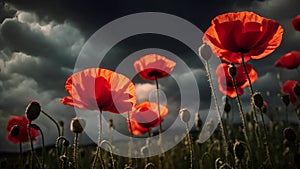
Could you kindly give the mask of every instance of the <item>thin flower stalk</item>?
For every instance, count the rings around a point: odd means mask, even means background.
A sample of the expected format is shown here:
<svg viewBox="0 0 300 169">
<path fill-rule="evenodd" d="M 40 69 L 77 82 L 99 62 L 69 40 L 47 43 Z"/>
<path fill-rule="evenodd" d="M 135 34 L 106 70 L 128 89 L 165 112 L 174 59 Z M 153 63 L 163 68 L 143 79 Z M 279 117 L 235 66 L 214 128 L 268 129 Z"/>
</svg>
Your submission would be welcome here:
<svg viewBox="0 0 300 169">
<path fill-rule="evenodd" d="M 210 71 L 210 67 L 208 61 L 207 62 L 206 60 L 205 65 L 206 68 L 207 74 L 209 81 L 210 86 L 214 101 L 217 112 L 219 122 L 222 133 L 222 137 L 224 142 L 225 153 L 226 161 L 228 160 L 229 153 L 228 151 L 227 138 L 224 125 L 222 120 L 221 113 L 219 107 L 218 102 L 215 91 L 215 88 L 213 84 L 211 75 Z"/>
</svg>

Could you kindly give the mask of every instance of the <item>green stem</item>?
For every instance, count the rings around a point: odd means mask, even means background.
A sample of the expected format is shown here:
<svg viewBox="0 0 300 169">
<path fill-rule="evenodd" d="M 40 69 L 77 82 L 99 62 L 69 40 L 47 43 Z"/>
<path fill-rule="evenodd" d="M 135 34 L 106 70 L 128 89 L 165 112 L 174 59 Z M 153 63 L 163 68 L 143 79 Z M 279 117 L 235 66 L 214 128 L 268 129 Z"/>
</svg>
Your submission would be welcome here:
<svg viewBox="0 0 300 169">
<path fill-rule="evenodd" d="M 259 110 L 262 120 L 263 127 L 264 131 L 264 135 L 266 146 L 266 154 L 269 161 L 270 165 L 272 169 L 274 168 L 274 164 L 272 158 L 271 160 L 270 151 L 270 146 L 269 142 L 270 144 L 269 138 L 268 136 L 266 127 L 263 114 L 261 107 Z"/>
<path fill-rule="evenodd" d="M 186 129 L 188 142 L 190 157 L 190 169 L 193 169 L 193 156 L 192 143 L 189 131 L 189 126 L 187 121 L 186 124 Z"/>
<path fill-rule="evenodd" d="M 128 149 L 129 149 L 128 152 L 129 156 L 128 159 L 129 161 L 128 162 L 130 167 L 132 164 L 132 159 L 131 157 L 132 153 L 131 155 L 132 151 L 131 152 L 132 148 L 133 138 L 132 140 L 133 136 L 133 133 L 132 135 L 133 130 L 132 132 L 131 119 L 130 112 L 128 110 L 127 114 L 128 112 L 128 120 L 130 131 L 130 139 Z"/>
<path fill-rule="evenodd" d="M 225 129 L 222 119 L 221 113 L 219 107 L 218 102 L 215 91 L 215 88 L 212 81 L 212 77 L 210 71 L 210 67 L 208 61 L 206 61 L 205 64 L 206 69 L 208 78 L 209 79 L 209 83 L 211 88 L 211 90 L 213 97 L 215 105 L 217 112 L 219 122 L 222 133 L 222 136 L 224 143 L 226 163 L 228 160 L 229 153 L 228 151 L 227 138 Z"/>
<path fill-rule="evenodd" d="M 96 164 L 98 159 L 98 156 L 100 156 L 100 159 L 101 165 L 103 169 L 105 168 L 104 165 L 102 157 L 101 148 L 100 144 L 101 146 L 102 137 L 102 109 L 100 108 L 99 120 L 98 131 L 98 145 L 96 150 L 96 154 L 93 161 L 92 165 L 92 169 L 95 169 L 96 168 Z"/>
<path fill-rule="evenodd" d="M 73 155 L 75 165 L 75 169 L 78 169 L 78 133 L 75 133 L 74 140 Z"/>
<path fill-rule="evenodd" d="M 61 133 L 59 123 L 50 115 L 42 110 L 41 112 L 46 116 L 55 124 L 57 128 L 58 136 L 62 136 Z"/>
<path fill-rule="evenodd" d="M 33 145 L 33 142 L 30 130 L 31 129 L 30 125 L 31 127 L 31 121 L 29 122 L 28 131 L 28 135 L 30 139 L 31 153 L 31 159 L 30 157 L 31 165 L 31 169 L 34 165 L 35 166 L 33 162 L 33 157 L 37 163 L 39 169 L 41 169 L 41 167 L 39 163 L 39 160 L 37 159 Z"/>
<path fill-rule="evenodd" d="M 288 106 L 285 106 L 286 116 L 286 125 L 288 125 Z"/>
<path fill-rule="evenodd" d="M 160 107 L 159 92 L 159 86 L 157 77 L 155 76 L 156 87 L 157 91 L 156 89 L 157 94 L 156 92 L 157 96 L 156 95 L 157 100 L 157 104 L 159 119 L 160 123 L 159 124 L 159 130 L 160 136 L 162 134 L 162 130 L 161 117 Z"/>
<path fill-rule="evenodd" d="M 19 154 L 20 152 L 19 157 L 19 164 L 21 169 L 23 168 L 23 155 L 22 146 L 22 142 L 20 142 L 19 145 L 19 152 L 20 150 Z"/>
<path fill-rule="evenodd" d="M 237 95 L 236 98 L 240 113 L 240 114 L 242 118 L 243 130 L 242 130 L 246 141 L 249 145 L 248 133 L 248 128 L 246 119 L 245 114 L 243 110 L 243 109 L 240 98 L 238 92 L 237 83 L 236 85 L 236 80 L 233 76 L 232 78 L 232 82 L 233 81 L 236 94 Z"/>
<path fill-rule="evenodd" d="M 257 140 L 256 138 L 257 143 L 259 146 L 260 148 L 260 143 L 262 142 L 258 140 L 260 140 L 261 131 L 258 124 L 258 119 L 256 114 L 256 110 L 255 106 L 253 102 L 251 102 L 252 110 L 253 110 L 252 113 L 252 118 L 254 115 L 254 121 L 255 125 L 254 130 Z M 249 83 L 249 88 L 251 93 L 250 95 L 251 99 L 254 94 L 254 92 L 251 80 L 249 76 L 247 68 L 245 62 L 244 57 L 244 53 L 241 53 L 243 69 L 244 69 L 244 73 L 245 73 Z M 257 132 L 258 130 L 258 134 Z"/>
<path fill-rule="evenodd" d="M 40 134 L 41 132 L 42 142 L 42 152 L 43 156 L 42 161 L 42 169 L 44 169 L 45 161 L 45 146 L 44 139 L 44 135 L 41 129 L 39 127 Z"/>
</svg>

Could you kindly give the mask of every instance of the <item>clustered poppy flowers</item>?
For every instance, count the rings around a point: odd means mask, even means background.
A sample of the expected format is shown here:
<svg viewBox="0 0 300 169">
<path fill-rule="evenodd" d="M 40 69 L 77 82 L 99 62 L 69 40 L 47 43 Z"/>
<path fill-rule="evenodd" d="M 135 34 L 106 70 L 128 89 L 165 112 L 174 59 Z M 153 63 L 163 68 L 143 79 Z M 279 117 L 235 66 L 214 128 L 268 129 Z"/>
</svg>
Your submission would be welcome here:
<svg viewBox="0 0 300 169">
<path fill-rule="evenodd" d="M 8 134 L 7 136 L 8 140 L 16 144 L 24 143 L 30 141 L 29 134 L 28 136 L 28 131 L 30 131 L 30 134 L 33 141 L 37 141 L 37 138 L 35 137 L 39 136 L 39 132 L 36 129 L 32 128 L 28 129 L 29 121 L 25 116 L 12 116 L 8 121 L 7 128 Z"/>
<path fill-rule="evenodd" d="M 244 64 L 251 59 L 261 59 L 272 53 L 280 44 L 282 40 L 283 28 L 274 20 L 262 17 L 252 12 L 245 11 L 243 12 L 231 12 L 219 15 L 212 20 L 212 25 L 205 31 L 202 41 L 210 46 L 214 54 L 222 60 L 227 63 L 240 64 Z M 252 83 L 256 81 L 257 77 L 256 71 L 249 65 L 244 66 L 244 72 L 241 66 L 237 65 L 237 72 L 238 76 L 234 77 L 237 83 L 237 89 L 238 93 L 235 92 L 233 83 L 226 69 L 229 67 L 224 63 L 218 66 L 216 73 L 218 77 L 219 86 L 219 90 L 230 97 L 233 98 L 244 93 L 242 89 L 249 85 L 247 78 L 248 75 Z M 220 73 L 224 71 L 226 73 Z"/>
</svg>

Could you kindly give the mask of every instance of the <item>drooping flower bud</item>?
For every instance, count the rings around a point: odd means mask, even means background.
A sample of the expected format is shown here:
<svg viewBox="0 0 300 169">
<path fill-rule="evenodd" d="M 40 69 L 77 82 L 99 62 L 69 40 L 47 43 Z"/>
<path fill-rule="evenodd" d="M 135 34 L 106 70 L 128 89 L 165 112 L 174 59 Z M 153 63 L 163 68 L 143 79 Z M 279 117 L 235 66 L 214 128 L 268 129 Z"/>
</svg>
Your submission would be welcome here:
<svg viewBox="0 0 300 169">
<path fill-rule="evenodd" d="M 228 67 L 228 72 L 231 77 L 231 78 L 235 78 L 236 74 L 237 74 L 237 70 L 234 64 L 229 64 Z"/>
<path fill-rule="evenodd" d="M 73 118 L 70 124 L 70 130 L 74 133 L 82 133 L 85 126 L 85 120 L 81 118 L 77 117 Z"/>
<path fill-rule="evenodd" d="M 208 61 L 211 57 L 212 53 L 212 51 L 209 45 L 205 44 L 203 44 L 199 47 L 198 52 L 199 52 L 199 56 L 201 56 L 204 60 Z"/>
<path fill-rule="evenodd" d="M 11 135 L 9 136 L 15 137 L 19 134 L 20 130 L 20 126 L 18 125 L 14 125 L 11 130 L 9 134 Z"/>
<path fill-rule="evenodd" d="M 289 95 L 283 95 L 282 94 L 281 99 L 286 106 L 288 106 L 290 103 Z"/>
<path fill-rule="evenodd" d="M 289 127 L 287 128 L 285 128 L 284 131 L 284 137 L 290 142 L 294 142 L 296 139 L 296 134 L 293 128 Z"/>
<path fill-rule="evenodd" d="M 39 116 L 41 111 L 41 107 L 39 103 L 36 101 L 31 101 L 27 107 L 26 108 L 25 113 L 28 120 L 31 121 L 35 120 Z"/>
<path fill-rule="evenodd" d="M 254 105 L 260 109 L 264 106 L 264 101 L 262 96 L 261 93 L 257 92 L 253 94 L 252 99 L 252 103 L 254 103 Z"/>
<path fill-rule="evenodd" d="M 241 160 L 242 159 L 243 159 L 245 151 L 245 147 L 238 141 L 236 141 L 234 145 L 234 153 L 237 158 Z"/>
<path fill-rule="evenodd" d="M 71 144 L 70 143 L 67 139 L 64 139 L 63 142 L 62 142 L 65 147 L 67 147 Z"/>
<path fill-rule="evenodd" d="M 186 123 L 190 120 L 190 113 L 187 108 L 182 108 L 182 110 L 181 108 L 179 112 L 181 120 Z"/>
<path fill-rule="evenodd" d="M 295 94 L 295 95 L 300 96 L 300 85 L 298 84 L 296 84 L 293 90 Z"/>
</svg>

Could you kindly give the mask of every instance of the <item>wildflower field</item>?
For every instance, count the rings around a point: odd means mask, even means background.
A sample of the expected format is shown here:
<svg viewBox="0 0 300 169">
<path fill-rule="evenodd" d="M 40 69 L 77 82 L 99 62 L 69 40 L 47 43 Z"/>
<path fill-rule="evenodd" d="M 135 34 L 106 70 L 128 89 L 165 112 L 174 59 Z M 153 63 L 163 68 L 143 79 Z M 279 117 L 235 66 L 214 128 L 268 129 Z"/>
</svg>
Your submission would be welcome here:
<svg viewBox="0 0 300 169">
<path fill-rule="evenodd" d="M 275 20 L 247 11 L 240 12 L 229 12 L 218 15 L 214 18 L 200 41 L 202 45 L 197 48 L 199 59 L 203 62 L 209 85 L 212 103 L 215 109 L 214 114 L 218 117 L 210 122 L 200 117 L 199 112 L 195 113 L 187 107 L 181 107 L 176 113 L 184 127 L 183 139 L 177 144 L 168 150 L 164 150 L 162 143 L 171 144 L 170 137 L 166 137 L 164 133 L 167 129 L 162 125 L 172 109 L 164 101 L 159 92 L 165 89 L 160 85 L 160 81 L 172 74 L 178 63 L 170 57 L 157 53 L 151 53 L 141 56 L 130 65 L 134 68 L 140 81 L 147 81 L 155 86 L 154 100 L 137 102 L 136 82 L 120 72 L 100 67 L 89 67 L 73 73 L 65 81 L 65 86 L 61 86 L 69 95 L 60 98 L 60 104 L 76 108 L 79 111 L 94 111 L 98 112 L 95 134 L 98 140 L 93 144 L 82 144 L 80 137 L 85 131 L 88 121 L 83 117 L 74 114 L 74 118 L 70 119 L 70 126 L 65 126 L 64 122 L 52 116 L 38 99 L 30 101 L 22 116 L 11 116 L 6 124 L 6 130 L 7 140 L 13 143 L 19 148 L 19 153 L 0 153 L 1 169 L 15 168 L 26 169 L 83 169 L 87 168 L 118 169 L 173 169 L 177 168 L 188 169 L 277 169 L 293 169 L 300 168 L 300 83 L 294 79 L 278 79 L 281 89 L 277 97 L 278 105 L 269 104 L 266 100 L 267 96 L 254 86 L 259 77 L 258 70 L 252 63 L 266 58 L 279 48 L 284 37 L 284 28 Z M 110 133 L 112 138 L 103 137 L 105 128 L 112 132 L 118 124 L 113 118 L 108 121 L 108 126 L 104 127 L 104 113 L 121 114 L 126 118 L 127 126 L 121 126 L 129 132 L 127 141 L 113 140 L 114 132 Z M 295 50 L 286 53 L 273 63 L 274 69 L 282 69 L 298 75 L 299 80 L 300 51 Z M 42 115 L 55 126 L 46 130 L 42 129 L 37 121 Z M 293 18 L 290 22 L 295 32 L 300 32 L 300 15 Z M 47 130 L 55 130 L 56 135 L 51 145 L 44 145 L 45 138 L 50 137 Z M 128 150 L 127 156 L 118 155 L 119 149 L 115 146 L 115 142 L 124 146 Z M 218 58 L 221 62 L 216 69 L 212 69 L 210 61 L 214 58 Z M 208 131 L 209 136 L 204 142 L 199 139 L 200 135 Z M 64 130 L 70 130 L 73 135 L 72 140 L 64 135 Z M 218 100 L 217 93 L 223 94 L 222 100 Z M 238 114 L 238 120 L 233 121 L 233 114 Z M 22 150 L 27 144 L 31 148 L 27 151 Z M 241 100 L 242 95 L 248 99 L 246 103 Z M 213 123 L 217 124 L 217 129 L 213 128 Z M 142 137 L 147 141 L 137 141 Z M 161 152 L 154 155 L 153 151 Z M 36 147 L 37 143 L 42 146 Z M 217 79 L 217 83 L 212 82 Z"/>
</svg>

